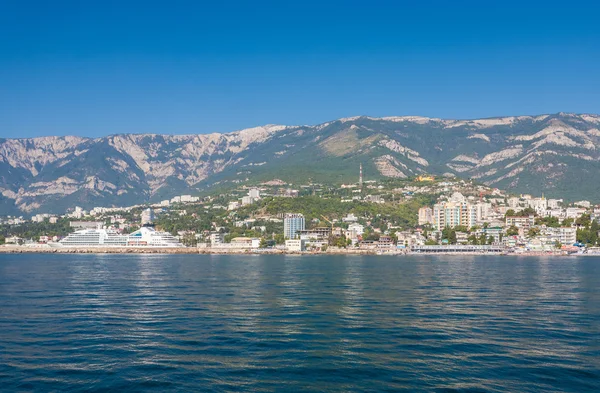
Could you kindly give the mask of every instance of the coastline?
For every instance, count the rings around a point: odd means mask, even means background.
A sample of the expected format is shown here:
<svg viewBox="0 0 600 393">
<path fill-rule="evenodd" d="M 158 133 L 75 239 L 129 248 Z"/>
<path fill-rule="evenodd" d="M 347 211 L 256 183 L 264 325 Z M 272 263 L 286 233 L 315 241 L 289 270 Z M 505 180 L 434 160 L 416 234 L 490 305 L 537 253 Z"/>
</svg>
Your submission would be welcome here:
<svg viewBox="0 0 600 393">
<path fill-rule="evenodd" d="M 386 250 L 334 249 L 323 252 L 317 251 L 291 251 L 276 249 L 263 250 L 235 249 L 231 250 L 189 247 L 165 248 L 130 247 L 36 247 L 4 245 L 0 247 L 0 254 L 97 254 L 182 254 L 227 255 L 366 255 L 389 256 L 420 255 L 458 255 L 462 256 L 469 255 L 514 256 L 600 256 L 596 254 L 570 254 L 563 252 L 517 252 L 447 252 L 442 251 L 436 252 L 413 252 L 405 250 Z"/>
</svg>

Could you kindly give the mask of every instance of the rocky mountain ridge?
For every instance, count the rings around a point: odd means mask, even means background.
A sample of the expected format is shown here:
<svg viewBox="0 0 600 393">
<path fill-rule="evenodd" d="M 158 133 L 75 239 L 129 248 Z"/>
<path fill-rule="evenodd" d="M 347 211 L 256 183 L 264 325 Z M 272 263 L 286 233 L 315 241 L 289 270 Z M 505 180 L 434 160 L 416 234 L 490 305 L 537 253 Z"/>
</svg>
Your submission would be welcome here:
<svg viewBox="0 0 600 393">
<path fill-rule="evenodd" d="M 477 179 L 486 184 L 516 192 L 545 193 L 557 197 L 598 200 L 600 195 L 600 115 L 558 113 L 554 115 L 519 116 L 466 120 L 449 120 L 412 116 L 375 118 L 365 116 L 340 119 L 314 126 L 267 125 L 224 134 L 174 135 L 142 134 L 126 134 L 95 138 L 70 136 L 17 139 L 0 139 L 0 214 L 43 211 L 62 212 L 70 206 L 120 206 L 158 200 L 185 193 L 194 193 L 216 184 L 235 184 L 279 178 L 291 182 L 314 180 L 335 182 L 356 179 L 359 162 L 363 164 L 366 177 L 408 177 L 421 173 L 444 174 Z"/>
</svg>

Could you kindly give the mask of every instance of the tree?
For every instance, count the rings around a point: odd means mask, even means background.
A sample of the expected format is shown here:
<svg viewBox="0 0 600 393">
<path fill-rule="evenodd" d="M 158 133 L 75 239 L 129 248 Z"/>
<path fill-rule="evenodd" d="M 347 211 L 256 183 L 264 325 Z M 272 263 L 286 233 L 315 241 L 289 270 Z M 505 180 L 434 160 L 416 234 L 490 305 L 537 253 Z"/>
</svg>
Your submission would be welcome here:
<svg viewBox="0 0 600 393">
<path fill-rule="evenodd" d="M 571 227 L 574 221 L 573 218 L 565 218 L 562 223 L 562 226 L 565 227 Z"/>
<path fill-rule="evenodd" d="M 457 243 L 457 239 L 456 232 L 453 230 L 452 230 L 449 235 L 448 240 L 450 244 L 455 244 Z"/>
<path fill-rule="evenodd" d="M 539 235 L 540 234 L 540 230 L 537 228 L 530 228 L 527 234 L 528 239 L 529 238 L 533 238 Z"/>
<path fill-rule="evenodd" d="M 337 237 L 333 237 L 330 242 L 331 245 L 337 247 L 341 248 L 345 248 L 347 245 L 346 237 L 344 236 L 341 236 Z"/>
<path fill-rule="evenodd" d="M 449 227 L 445 227 L 442 231 L 442 239 L 444 239 L 448 240 L 450 237 L 451 232 L 453 232 L 453 230 Z"/>
<path fill-rule="evenodd" d="M 591 223 L 591 219 L 590 214 L 584 214 L 578 218 L 577 219 L 575 222 L 576 225 L 581 226 L 588 228 L 589 227 Z"/>
<path fill-rule="evenodd" d="M 516 226 L 512 225 L 514 226 L 509 227 L 506 232 L 507 236 L 515 236 L 519 234 L 519 230 Z"/>
<path fill-rule="evenodd" d="M 268 244 L 266 239 L 265 238 L 261 238 L 261 239 L 260 243 L 259 248 L 263 249 L 268 247 Z"/>
<path fill-rule="evenodd" d="M 432 239 L 428 239 L 425 241 L 425 245 L 438 245 L 438 242 Z"/>
<path fill-rule="evenodd" d="M 493 236 L 489 236 L 488 239 L 488 244 L 490 244 L 490 245 L 494 243 L 495 240 Z"/>
<path fill-rule="evenodd" d="M 2 235 L 0 235 L 0 245 L 5 244 L 5 237 Z"/>
<path fill-rule="evenodd" d="M 487 238 L 486 237 L 485 233 L 482 233 L 479 238 L 478 240 L 478 244 L 481 245 L 485 245 L 486 243 Z"/>
<path fill-rule="evenodd" d="M 462 225 L 454 227 L 454 231 L 457 232 L 463 232 L 468 233 L 469 231 L 469 229 L 465 226 Z"/>
<path fill-rule="evenodd" d="M 277 234 L 275 234 L 274 239 L 276 243 L 280 245 L 285 244 L 285 238 L 283 234 L 279 233 Z"/>
<path fill-rule="evenodd" d="M 513 209 L 508 209 L 505 214 L 505 217 L 511 217 L 515 216 L 516 213 L 515 212 Z"/>
<path fill-rule="evenodd" d="M 523 217 L 531 216 L 531 215 L 535 216 L 537 215 L 536 210 L 530 207 L 528 207 L 524 209 L 517 213 L 516 212 L 516 216 Z"/>
<path fill-rule="evenodd" d="M 556 228 L 561 226 L 557 217 L 547 216 L 549 217 L 539 217 L 535 219 L 535 224 L 538 225 L 546 225 L 547 227 L 551 227 Z"/>
<path fill-rule="evenodd" d="M 198 245 L 197 244 L 197 240 L 194 233 L 188 232 L 184 234 L 181 241 L 184 245 L 189 247 Z"/>
<path fill-rule="evenodd" d="M 600 225 L 597 220 L 593 220 L 595 221 L 592 221 L 590 226 L 590 230 L 596 233 L 598 233 L 599 230 L 600 232 Z"/>
<path fill-rule="evenodd" d="M 590 229 L 578 229 L 577 232 L 576 237 L 578 242 L 583 243 L 589 245 L 595 245 L 598 241 L 598 236 L 597 231 L 595 232 Z"/>
</svg>

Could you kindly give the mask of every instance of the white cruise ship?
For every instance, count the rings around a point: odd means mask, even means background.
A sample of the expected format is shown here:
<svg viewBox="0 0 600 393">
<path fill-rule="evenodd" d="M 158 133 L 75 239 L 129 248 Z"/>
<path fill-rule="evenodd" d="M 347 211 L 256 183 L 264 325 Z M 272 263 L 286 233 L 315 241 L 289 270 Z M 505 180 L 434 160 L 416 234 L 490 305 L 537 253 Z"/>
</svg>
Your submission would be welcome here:
<svg viewBox="0 0 600 393">
<path fill-rule="evenodd" d="M 115 231 L 110 229 L 88 229 L 80 230 L 70 234 L 59 242 L 59 245 L 65 247 L 164 247 L 186 247 L 169 233 L 157 231 L 152 227 L 145 226 L 128 235 L 122 235 Z"/>
<path fill-rule="evenodd" d="M 178 241 L 174 236 L 167 232 L 156 231 L 153 227 L 143 226 L 143 227 L 127 236 L 127 246 L 138 247 L 186 247 Z"/>
</svg>

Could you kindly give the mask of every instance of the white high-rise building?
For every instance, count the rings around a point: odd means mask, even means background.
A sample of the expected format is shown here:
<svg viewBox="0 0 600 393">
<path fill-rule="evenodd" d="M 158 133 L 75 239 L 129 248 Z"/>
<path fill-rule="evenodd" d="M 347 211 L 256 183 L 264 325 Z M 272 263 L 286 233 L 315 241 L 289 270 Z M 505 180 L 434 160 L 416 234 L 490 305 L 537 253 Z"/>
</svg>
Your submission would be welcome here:
<svg viewBox="0 0 600 393">
<path fill-rule="evenodd" d="M 150 208 L 144 210 L 141 214 L 141 222 L 142 226 L 147 225 L 151 225 L 153 224 L 155 220 L 155 216 L 154 211 Z"/>
<path fill-rule="evenodd" d="M 248 193 L 248 196 L 254 199 L 260 199 L 260 190 L 257 188 L 251 188 Z"/>
<path fill-rule="evenodd" d="M 305 217 L 301 214 L 296 214 L 289 213 L 284 216 L 284 237 L 288 239 L 295 239 L 297 236 L 297 232 L 305 229 Z"/>
<path fill-rule="evenodd" d="M 478 203 L 474 205 L 474 206 L 476 210 L 476 218 L 477 222 L 482 223 L 486 221 L 490 218 L 490 216 L 493 211 L 491 203 L 481 202 Z"/>
</svg>

